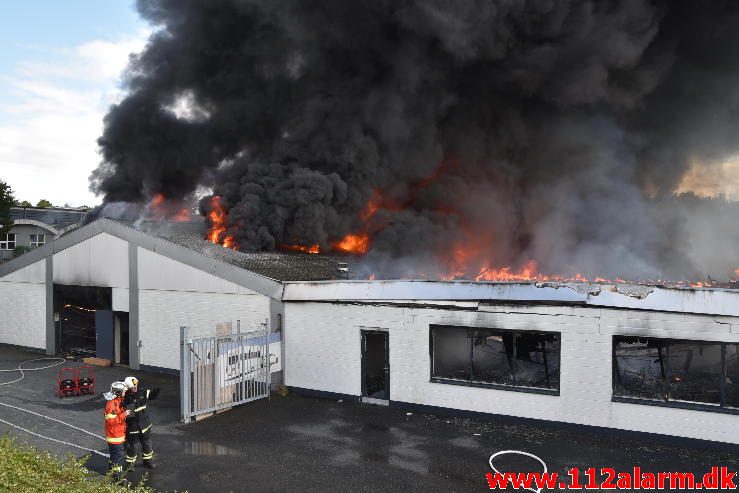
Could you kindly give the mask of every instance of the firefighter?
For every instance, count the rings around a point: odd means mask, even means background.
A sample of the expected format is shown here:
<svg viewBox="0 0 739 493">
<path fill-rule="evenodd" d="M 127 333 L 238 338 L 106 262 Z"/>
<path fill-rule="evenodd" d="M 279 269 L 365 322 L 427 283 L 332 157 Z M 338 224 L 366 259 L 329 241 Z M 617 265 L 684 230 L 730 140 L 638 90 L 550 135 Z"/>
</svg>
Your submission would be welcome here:
<svg viewBox="0 0 739 493">
<path fill-rule="evenodd" d="M 107 402 L 104 410 L 106 442 L 108 443 L 109 453 L 109 471 L 112 471 L 115 479 L 120 480 L 123 473 L 124 459 L 126 436 L 126 420 L 130 413 L 130 411 L 124 409 L 123 401 L 126 390 L 124 382 L 117 381 L 112 383 L 110 391 L 103 394 Z"/>
<path fill-rule="evenodd" d="M 147 389 L 139 388 L 137 377 L 129 376 L 124 381 L 127 391 L 124 401 L 124 406 L 132 412 L 126 420 L 127 427 L 126 436 L 126 454 L 127 470 L 133 469 L 138 455 L 137 448 L 140 441 L 144 468 L 154 469 L 153 454 L 151 435 L 152 424 L 148 412 L 149 401 L 156 399 L 160 389 Z"/>
</svg>

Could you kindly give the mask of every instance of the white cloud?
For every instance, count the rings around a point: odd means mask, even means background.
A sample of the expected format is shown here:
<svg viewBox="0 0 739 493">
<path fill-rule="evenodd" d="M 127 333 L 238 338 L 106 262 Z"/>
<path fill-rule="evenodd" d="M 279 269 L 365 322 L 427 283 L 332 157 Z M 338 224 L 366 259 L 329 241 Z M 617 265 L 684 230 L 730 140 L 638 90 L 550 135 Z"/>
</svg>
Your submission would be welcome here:
<svg viewBox="0 0 739 493">
<path fill-rule="evenodd" d="M 128 62 L 130 54 L 142 50 L 149 32 L 142 32 L 135 36 L 114 41 L 94 40 L 75 47 L 39 52 L 38 59 L 23 61 L 2 81 L 8 95 L 0 101 L 0 178 L 12 186 L 18 200 L 36 201 L 44 197 L 55 204 L 92 205 L 100 202 L 88 189 L 88 176 L 100 161 L 96 140 L 102 133 L 103 118 L 109 106 L 124 96 L 119 86 L 120 75 Z"/>
</svg>

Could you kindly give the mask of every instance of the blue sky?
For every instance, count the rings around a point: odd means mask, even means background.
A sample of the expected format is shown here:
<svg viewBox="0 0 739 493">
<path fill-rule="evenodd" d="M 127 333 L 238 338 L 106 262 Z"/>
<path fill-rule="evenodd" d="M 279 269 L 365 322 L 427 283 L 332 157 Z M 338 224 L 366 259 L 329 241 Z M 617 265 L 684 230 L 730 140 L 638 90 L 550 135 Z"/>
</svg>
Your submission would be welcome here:
<svg viewBox="0 0 739 493">
<path fill-rule="evenodd" d="M 95 139 L 99 136 L 106 108 L 123 96 L 119 78 L 130 53 L 142 49 L 151 28 L 138 17 L 132 0 L 24 0 L 3 0 L 0 22 L 0 178 L 12 185 L 18 199 L 35 202 L 44 197 L 56 204 L 89 205 L 99 202 L 88 190 L 87 177 L 99 161 Z"/>
</svg>

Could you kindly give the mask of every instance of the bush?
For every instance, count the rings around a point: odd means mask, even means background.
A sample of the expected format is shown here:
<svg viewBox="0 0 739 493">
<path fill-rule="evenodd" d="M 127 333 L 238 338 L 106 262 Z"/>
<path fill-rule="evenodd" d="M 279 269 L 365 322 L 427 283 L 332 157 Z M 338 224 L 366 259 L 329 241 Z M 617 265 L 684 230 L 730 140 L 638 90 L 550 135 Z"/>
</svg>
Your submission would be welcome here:
<svg viewBox="0 0 739 493">
<path fill-rule="evenodd" d="M 64 459 L 60 459 L 45 451 L 39 451 L 30 446 L 18 443 L 15 439 L 6 434 L 0 438 L 0 492 L 26 493 L 30 492 L 79 493 L 120 493 L 124 492 L 147 493 L 155 493 L 151 488 L 140 486 L 135 487 L 113 484 L 109 478 L 100 476 L 84 467 L 85 460 L 80 460 L 70 455 Z"/>
<path fill-rule="evenodd" d="M 18 257 L 26 253 L 32 249 L 28 246 L 24 246 L 20 245 L 22 246 L 16 246 L 13 251 L 13 258 Z"/>
</svg>

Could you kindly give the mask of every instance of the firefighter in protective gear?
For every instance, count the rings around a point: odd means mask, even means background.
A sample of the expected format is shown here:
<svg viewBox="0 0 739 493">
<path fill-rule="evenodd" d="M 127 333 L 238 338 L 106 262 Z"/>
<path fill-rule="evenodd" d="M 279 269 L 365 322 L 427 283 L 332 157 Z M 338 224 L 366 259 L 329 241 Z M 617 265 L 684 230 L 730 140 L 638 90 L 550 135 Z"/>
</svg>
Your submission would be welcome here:
<svg viewBox="0 0 739 493">
<path fill-rule="evenodd" d="M 139 387 L 139 380 L 135 377 L 129 376 L 124 381 L 127 388 L 127 393 L 124 400 L 124 406 L 132 412 L 126 421 L 127 426 L 126 435 L 126 454 L 127 470 L 133 469 L 138 455 L 137 449 L 140 442 L 144 468 L 154 469 L 153 454 L 151 435 L 152 424 L 148 412 L 149 401 L 156 399 L 160 389 L 144 389 Z"/>
<path fill-rule="evenodd" d="M 109 451 L 109 470 L 112 471 L 115 478 L 120 480 L 123 471 L 126 436 L 126 419 L 131 412 L 124 409 L 123 401 L 126 390 L 126 385 L 122 382 L 112 382 L 110 391 L 103 394 L 107 402 L 104 410 L 106 442 L 108 443 Z"/>
</svg>

